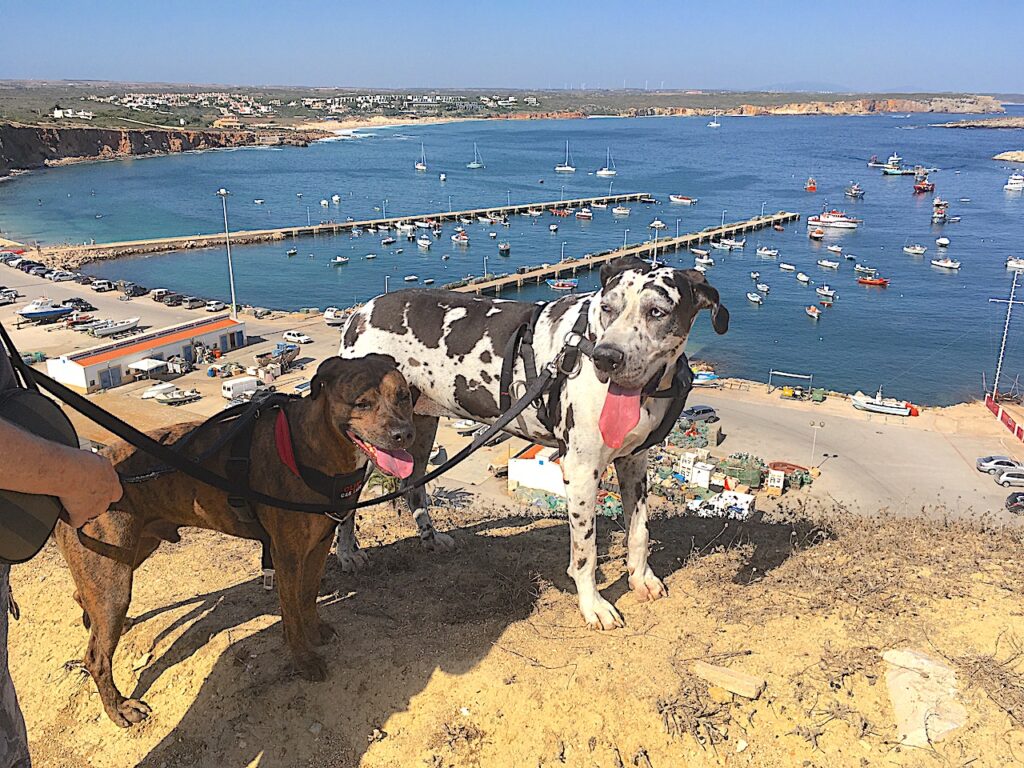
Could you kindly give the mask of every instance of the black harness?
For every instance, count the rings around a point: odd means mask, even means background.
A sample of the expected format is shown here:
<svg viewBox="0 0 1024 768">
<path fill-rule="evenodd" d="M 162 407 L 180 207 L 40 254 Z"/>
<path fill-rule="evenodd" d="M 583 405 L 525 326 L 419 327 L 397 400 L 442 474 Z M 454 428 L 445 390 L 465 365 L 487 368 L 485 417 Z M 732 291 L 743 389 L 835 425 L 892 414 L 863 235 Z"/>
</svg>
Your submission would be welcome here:
<svg viewBox="0 0 1024 768">
<path fill-rule="evenodd" d="M 579 373 L 583 356 L 592 357 L 595 345 L 587 336 L 590 299 L 586 299 L 581 306 L 579 315 L 565 341 L 565 346 L 555 362 L 558 371 L 552 376 L 550 386 L 534 401 L 539 422 L 553 435 L 558 422 L 561 395 L 566 381 Z M 663 390 L 656 389 L 665 373 L 665 368 L 660 369 L 648 382 L 643 391 L 643 397 L 671 400 L 662 420 L 643 443 L 631 453 L 638 454 L 662 442 L 670 433 L 685 406 L 688 395 L 692 388 L 693 375 L 686 357 L 683 353 L 677 361 L 670 386 Z M 547 304 L 538 304 L 528 321 L 519 326 L 507 342 L 500 377 L 500 411 L 507 412 L 512 401 L 512 379 L 516 362 L 522 360 L 528 388 L 537 377 L 536 358 L 533 345 L 535 327 Z"/>
</svg>

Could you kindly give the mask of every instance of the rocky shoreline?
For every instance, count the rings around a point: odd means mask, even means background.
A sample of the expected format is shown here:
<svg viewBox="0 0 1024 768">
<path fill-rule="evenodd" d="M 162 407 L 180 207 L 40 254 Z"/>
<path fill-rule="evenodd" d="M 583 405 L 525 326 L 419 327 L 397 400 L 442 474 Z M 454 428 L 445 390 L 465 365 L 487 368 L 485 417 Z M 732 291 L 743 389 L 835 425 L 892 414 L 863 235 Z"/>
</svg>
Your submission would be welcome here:
<svg viewBox="0 0 1024 768">
<path fill-rule="evenodd" d="M 1024 129 L 1024 117 L 1015 116 L 1011 117 L 1003 117 L 976 119 L 934 124 L 929 127 L 972 129 Z"/>
<path fill-rule="evenodd" d="M 1024 163 L 1024 150 L 1019 150 L 1015 151 L 1006 151 L 993 156 L 993 160 L 1010 162 L 1015 163 Z"/>
</svg>

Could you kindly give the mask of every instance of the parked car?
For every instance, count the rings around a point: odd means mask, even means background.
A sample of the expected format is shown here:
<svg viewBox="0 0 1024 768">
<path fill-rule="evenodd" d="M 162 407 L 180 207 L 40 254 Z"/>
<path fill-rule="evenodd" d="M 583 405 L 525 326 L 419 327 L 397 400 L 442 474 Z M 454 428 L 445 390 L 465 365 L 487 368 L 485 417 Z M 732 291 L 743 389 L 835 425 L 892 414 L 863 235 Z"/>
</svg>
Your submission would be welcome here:
<svg viewBox="0 0 1024 768">
<path fill-rule="evenodd" d="M 1012 492 L 1006 499 L 1005 505 L 1007 510 L 1015 514 L 1024 514 L 1024 492 Z"/>
<path fill-rule="evenodd" d="M 80 274 L 75 277 L 75 282 L 79 284 L 86 285 L 90 285 L 95 279 L 91 276 L 83 274 Z"/>
<path fill-rule="evenodd" d="M 1024 468 L 1004 470 L 996 476 L 996 483 L 1004 487 L 1014 486 L 1019 487 L 1024 486 Z"/>
<path fill-rule="evenodd" d="M 64 282 L 69 281 L 74 279 L 73 273 L 67 271 L 61 270 L 57 270 L 54 274 L 50 276 L 50 279 L 55 282 Z"/>
<path fill-rule="evenodd" d="M 62 302 L 67 306 L 71 306 L 82 312 L 92 312 L 96 311 L 96 307 L 87 301 L 79 297 L 72 297 Z"/>
<path fill-rule="evenodd" d="M 704 405 L 696 405 L 682 411 L 680 416 L 691 422 L 703 422 L 714 423 L 720 420 L 714 408 Z"/>
<path fill-rule="evenodd" d="M 194 309 L 203 307 L 207 304 L 205 300 L 194 296 L 188 296 L 183 298 L 182 302 L 182 306 L 187 309 Z"/>
<path fill-rule="evenodd" d="M 227 307 L 223 302 L 216 300 L 211 300 L 206 303 L 205 307 L 205 311 L 210 312 L 217 312 L 225 310 Z"/>
<path fill-rule="evenodd" d="M 108 280 L 96 280 L 91 283 L 90 287 L 97 292 L 107 292 L 115 290 L 115 286 L 114 283 Z"/>
<path fill-rule="evenodd" d="M 994 455 L 978 458 L 976 462 L 977 471 L 986 472 L 991 475 L 995 475 L 1008 469 L 1015 469 L 1024 466 L 1019 462 L 1007 456 Z"/>
<path fill-rule="evenodd" d="M 138 297 L 146 295 L 149 291 L 143 286 L 132 283 L 128 283 L 122 288 L 125 294 L 130 297 Z"/>
<path fill-rule="evenodd" d="M 172 292 L 167 289 L 159 288 L 154 288 L 150 293 L 150 297 L 156 302 L 162 302 L 165 296 Z"/>
<path fill-rule="evenodd" d="M 24 257 L 20 257 L 16 256 L 15 258 L 11 259 L 7 262 L 8 266 L 12 268 L 16 268 L 25 260 Z"/>
<path fill-rule="evenodd" d="M 183 298 L 179 293 L 170 292 L 165 294 L 162 300 L 162 303 L 168 306 L 178 306 L 182 304 Z"/>
<path fill-rule="evenodd" d="M 304 333 L 292 330 L 284 332 L 283 339 L 288 342 L 301 344 L 312 343 L 313 339 Z"/>
<path fill-rule="evenodd" d="M 47 272 L 49 271 L 45 266 L 41 265 L 32 268 L 28 270 L 28 274 L 32 276 L 45 277 Z"/>
</svg>

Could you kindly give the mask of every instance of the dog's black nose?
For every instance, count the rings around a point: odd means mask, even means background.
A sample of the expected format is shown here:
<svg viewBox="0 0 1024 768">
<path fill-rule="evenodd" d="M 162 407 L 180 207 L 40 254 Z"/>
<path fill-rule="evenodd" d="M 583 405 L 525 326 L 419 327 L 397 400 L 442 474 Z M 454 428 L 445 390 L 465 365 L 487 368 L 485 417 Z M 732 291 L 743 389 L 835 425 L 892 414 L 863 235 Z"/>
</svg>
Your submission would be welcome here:
<svg viewBox="0 0 1024 768">
<path fill-rule="evenodd" d="M 399 445 L 406 445 L 412 442 L 414 435 L 413 428 L 408 425 L 400 427 L 394 428 L 391 433 L 391 437 L 394 442 Z"/>
<path fill-rule="evenodd" d="M 620 368 L 625 358 L 624 352 L 619 348 L 609 344 L 600 344 L 595 347 L 593 354 L 593 360 L 596 367 L 603 372 L 608 373 L 614 372 Z"/>
</svg>

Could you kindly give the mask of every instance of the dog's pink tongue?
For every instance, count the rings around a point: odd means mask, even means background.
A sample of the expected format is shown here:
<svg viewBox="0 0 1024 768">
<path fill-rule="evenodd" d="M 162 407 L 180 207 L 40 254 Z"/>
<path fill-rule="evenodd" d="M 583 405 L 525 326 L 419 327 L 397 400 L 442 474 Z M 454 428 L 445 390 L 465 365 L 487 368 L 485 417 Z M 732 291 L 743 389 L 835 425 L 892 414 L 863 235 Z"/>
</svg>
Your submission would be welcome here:
<svg viewBox="0 0 1024 768">
<path fill-rule="evenodd" d="M 385 473 L 404 479 L 412 474 L 414 467 L 414 460 L 410 453 L 401 449 L 389 451 L 376 446 L 374 459 L 378 467 Z"/>
<path fill-rule="evenodd" d="M 614 383 L 610 383 L 599 421 L 599 427 L 605 444 L 614 449 L 620 448 L 629 432 L 640 422 L 640 390 L 625 390 Z"/>
</svg>

